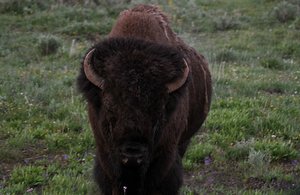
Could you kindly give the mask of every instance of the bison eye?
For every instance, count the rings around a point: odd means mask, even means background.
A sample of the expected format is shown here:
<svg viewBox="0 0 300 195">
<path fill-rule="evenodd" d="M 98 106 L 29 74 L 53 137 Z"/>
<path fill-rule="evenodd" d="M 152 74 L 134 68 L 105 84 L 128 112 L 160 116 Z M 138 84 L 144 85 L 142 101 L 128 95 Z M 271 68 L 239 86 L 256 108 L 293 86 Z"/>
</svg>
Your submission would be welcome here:
<svg viewBox="0 0 300 195">
<path fill-rule="evenodd" d="M 114 117 L 108 117 L 110 118 L 105 118 L 107 119 L 102 122 L 102 126 L 104 127 L 103 131 L 105 135 L 103 135 L 107 137 L 111 137 L 111 136 L 116 125 L 117 119 Z"/>
<path fill-rule="evenodd" d="M 104 120 L 102 123 L 103 131 L 102 132 L 104 137 L 108 137 L 109 135 L 110 133 L 111 135 L 111 126 L 108 120 Z"/>
<path fill-rule="evenodd" d="M 109 121 L 110 124 L 112 129 L 114 129 L 116 125 L 117 119 L 116 117 L 111 117 Z"/>
</svg>

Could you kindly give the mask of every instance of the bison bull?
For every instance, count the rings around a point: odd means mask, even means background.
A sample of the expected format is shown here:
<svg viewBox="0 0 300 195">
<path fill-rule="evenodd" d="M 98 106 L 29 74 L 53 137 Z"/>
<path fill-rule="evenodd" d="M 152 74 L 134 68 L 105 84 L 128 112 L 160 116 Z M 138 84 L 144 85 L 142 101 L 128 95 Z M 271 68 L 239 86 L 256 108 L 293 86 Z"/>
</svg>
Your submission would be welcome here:
<svg viewBox="0 0 300 195">
<path fill-rule="evenodd" d="M 96 153 L 94 173 L 97 184 L 105 195 L 132 194 L 155 194 L 172 195 L 177 194 L 182 182 L 182 167 L 181 160 L 192 136 L 200 128 L 208 113 L 211 99 L 211 78 L 207 63 L 202 55 L 198 54 L 194 49 L 186 44 L 171 30 L 167 17 L 155 6 L 140 5 L 130 10 L 123 11 L 106 39 L 97 44 L 88 51 L 84 58 L 78 80 L 78 86 L 87 101 L 89 119 L 94 135 L 96 143 Z"/>
</svg>

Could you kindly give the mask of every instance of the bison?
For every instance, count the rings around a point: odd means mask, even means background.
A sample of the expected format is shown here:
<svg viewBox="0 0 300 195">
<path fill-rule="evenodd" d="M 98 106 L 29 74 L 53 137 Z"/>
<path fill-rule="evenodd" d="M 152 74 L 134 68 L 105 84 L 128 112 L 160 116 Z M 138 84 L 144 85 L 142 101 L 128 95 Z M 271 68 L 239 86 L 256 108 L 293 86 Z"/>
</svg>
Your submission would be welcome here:
<svg viewBox="0 0 300 195">
<path fill-rule="evenodd" d="M 182 158 L 192 137 L 201 126 L 207 116 L 210 106 L 212 89 L 211 84 L 211 78 L 207 63 L 204 57 L 182 41 L 171 29 L 167 18 L 157 6 L 139 5 L 131 9 L 121 12 L 113 28 L 106 38 L 88 50 L 84 58 L 77 82 L 79 90 L 84 96 L 87 102 L 89 120 L 92 128 L 96 144 L 96 152 L 94 172 L 95 179 L 103 194 L 108 195 L 130 194 L 151 195 L 155 194 L 170 195 L 177 195 L 183 179 Z"/>
</svg>

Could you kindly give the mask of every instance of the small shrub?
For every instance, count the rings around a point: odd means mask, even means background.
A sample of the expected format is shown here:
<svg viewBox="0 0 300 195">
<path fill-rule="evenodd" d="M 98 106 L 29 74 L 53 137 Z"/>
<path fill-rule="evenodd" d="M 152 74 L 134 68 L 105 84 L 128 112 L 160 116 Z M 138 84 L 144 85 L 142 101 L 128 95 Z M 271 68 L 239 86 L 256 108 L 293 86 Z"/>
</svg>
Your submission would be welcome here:
<svg viewBox="0 0 300 195">
<path fill-rule="evenodd" d="M 60 0 L 59 3 L 61 4 L 70 5 L 68 6 L 82 5 L 86 5 L 90 3 L 91 2 L 93 1 L 79 0 Z"/>
<path fill-rule="evenodd" d="M 214 149 L 215 148 L 211 145 L 205 144 L 195 144 L 190 147 L 186 154 L 186 162 L 189 162 L 186 164 L 193 163 L 198 163 L 204 160 L 206 158 L 204 157 L 210 156 Z"/>
<path fill-rule="evenodd" d="M 194 166 L 194 164 L 191 160 L 184 158 L 182 162 L 183 164 L 183 168 L 186 170 L 192 170 Z"/>
<path fill-rule="evenodd" d="M 217 52 L 216 59 L 216 60 L 218 63 L 223 62 L 232 62 L 237 60 L 238 56 L 236 52 L 234 50 L 230 49 L 224 49 L 224 50 L 219 52 L 218 54 Z"/>
<path fill-rule="evenodd" d="M 58 30 L 58 32 L 68 35 L 73 36 L 91 35 L 94 34 L 105 34 L 109 33 L 113 23 L 113 20 L 108 18 L 104 19 L 103 18 L 103 23 L 98 24 L 100 23 L 82 22 L 78 22 L 72 23 Z"/>
<path fill-rule="evenodd" d="M 256 142 L 254 146 L 254 148 L 255 150 L 264 151 L 268 152 L 271 156 L 271 160 L 274 161 L 292 160 L 297 158 L 299 156 L 299 152 L 295 149 L 293 148 L 291 144 L 284 142 L 276 141 L 278 142 L 266 141 L 262 141 L 260 142 Z"/>
<path fill-rule="evenodd" d="M 254 141 L 252 138 L 251 140 L 245 141 L 241 141 L 236 143 L 233 147 L 228 150 L 226 154 L 226 158 L 232 160 L 239 160 L 246 159 L 248 156 L 251 148 L 254 142 Z"/>
<path fill-rule="evenodd" d="M 225 13 L 223 16 L 219 17 L 216 18 L 214 22 L 214 26 L 215 30 L 222 31 L 233 29 L 235 29 L 239 28 L 240 24 L 239 23 L 234 17 L 230 16 L 229 16 Z"/>
<path fill-rule="evenodd" d="M 277 70 L 281 70 L 284 69 L 284 65 L 283 62 L 282 62 L 275 58 L 265 58 L 267 59 L 262 59 L 260 62 L 261 66 L 263 66 L 265 68 L 273 69 Z"/>
<path fill-rule="evenodd" d="M 21 152 L 14 148 L 4 147 L 2 145 L 0 153 L 0 159 L 2 159 L 2 162 L 10 162 L 16 160 L 22 159 L 23 157 Z M 0 172 L 1 174 L 1 170 Z"/>
<path fill-rule="evenodd" d="M 286 85 L 282 84 L 284 83 L 277 82 L 273 82 L 275 83 L 262 83 L 258 86 L 258 90 L 264 91 L 265 92 L 269 94 L 284 94 L 286 91 Z M 275 116 L 277 115 L 270 115 L 262 121 L 259 122 L 260 127 L 266 129 L 276 129 L 279 131 L 285 128 L 284 124 Z"/>
<path fill-rule="evenodd" d="M 25 191 L 27 186 L 26 187 L 24 183 L 18 183 L 16 184 L 12 185 L 8 185 L 5 189 L 4 187 L 3 192 L 1 188 L 0 189 L 0 193 L 3 194 L 24 194 Z"/>
<path fill-rule="evenodd" d="M 46 135 L 45 138 L 45 139 L 47 143 L 47 147 L 48 147 L 50 151 L 54 151 L 58 149 L 67 148 L 69 148 L 72 143 L 72 138 L 70 134 L 65 134 L 67 133 L 62 134 L 58 133 L 54 133 L 50 136 Z"/>
<path fill-rule="evenodd" d="M 0 2 L 0 12 L 5 13 L 10 13 L 23 15 L 21 14 L 31 14 L 35 12 L 37 10 L 44 10 L 46 9 L 48 5 L 44 3 L 46 2 L 45 1 L 27 0 L 21 0 L 23 1 L 17 0 L 6 0 L 8 1 Z"/>
<path fill-rule="evenodd" d="M 267 152 L 258 150 L 259 151 L 252 149 L 251 150 L 249 154 L 247 163 L 249 164 L 251 173 L 249 174 L 253 177 L 260 177 L 265 175 L 268 171 L 271 160 L 270 156 Z"/>
<path fill-rule="evenodd" d="M 287 0 L 288 2 L 295 5 L 300 6 L 300 0 Z"/>
<path fill-rule="evenodd" d="M 271 170 L 265 175 L 262 177 L 267 181 L 272 182 L 272 180 L 277 180 L 282 181 L 291 182 L 293 181 L 293 177 L 292 174 L 287 174 L 283 172 L 283 171 L 279 169 L 274 167 L 275 168 Z"/>
<path fill-rule="evenodd" d="M 24 183 L 26 187 L 31 187 L 44 184 L 46 181 L 46 179 L 43 174 L 44 174 L 44 170 L 43 167 L 39 166 L 27 166 L 25 167 L 19 167 L 13 170 L 13 171 L 11 174 L 10 183 L 13 184 L 19 184 Z"/>
<path fill-rule="evenodd" d="M 194 5 L 188 4 L 188 7 L 181 5 L 176 5 L 181 8 L 171 9 L 167 12 L 175 12 L 172 16 L 172 20 L 177 24 L 173 27 L 175 31 L 183 31 L 185 32 L 190 31 L 195 33 L 199 32 L 212 31 L 214 30 L 212 17 L 202 9 L 199 7 Z"/>
<path fill-rule="evenodd" d="M 82 174 L 74 174 L 71 169 L 68 169 L 68 174 L 64 174 L 64 173 L 54 175 L 49 182 L 49 185 L 45 188 L 43 190 L 43 194 L 98 194 L 96 186 L 93 186 L 93 183 L 88 181 L 90 181 L 93 179 L 84 177 Z"/>
<path fill-rule="evenodd" d="M 192 190 L 188 187 L 187 186 L 183 186 L 180 190 L 181 193 L 179 194 L 188 195 L 193 195 L 196 194 L 192 191 L 194 190 Z"/>
<path fill-rule="evenodd" d="M 235 148 L 231 148 L 227 151 L 226 156 L 226 158 L 230 160 L 240 160 L 244 159 L 248 156 L 249 152 L 249 148 L 237 148 L 233 147 Z"/>
<path fill-rule="evenodd" d="M 34 138 L 37 139 L 44 139 L 47 133 L 48 132 L 44 130 L 46 129 L 41 128 L 37 128 L 36 130 L 32 132 Z"/>
<path fill-rule="evenodd" d="M 297 30 L 300 30 L 300 17 L 298 17 L 293 23 L 293 28 Z"/>
<path fill-rule="evenodd" d="M 284 1 L 280 3 L 274 8 L 274 14 L 277 20 L 283 23 L 287 22 L 296 18 L 297 12 L 297 6 L 294 5 L 285 1 Z"/>
<path fill-rule="evenodd" d="M 55 37 L 53 36 L 46 36 L 41 38 L 39 43 L 38 48 L 41 54 L 41 55 L 46 56 L 44 55 L 49 55 L 57 53 L 58 50 L 61 45 L 60 41 Z"/>
<path fill-rule="evenodd" d="M 289 42 L 287 43 L 281 44 L 281 45 L 277 47 L 277 50 L 281 53 L 283 58 L 290 58 L 295 56 L 296 57 L 300 52 L 300 44 L 296 42 Z"/>
</svg>

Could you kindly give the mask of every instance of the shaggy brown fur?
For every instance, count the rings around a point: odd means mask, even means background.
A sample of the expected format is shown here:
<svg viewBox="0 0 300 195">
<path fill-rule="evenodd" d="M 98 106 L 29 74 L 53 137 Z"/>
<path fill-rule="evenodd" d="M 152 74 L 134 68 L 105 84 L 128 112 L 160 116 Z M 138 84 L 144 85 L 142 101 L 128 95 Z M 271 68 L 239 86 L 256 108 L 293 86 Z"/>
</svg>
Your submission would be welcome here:
<svg viewBox="0 0 300 195">
<path fill-rule="evenodd" d="M 104 195 L 116 195 L 123 194 L 126 186 L 126 194 L 173 195 L 177 194 L 182 182 L 182 170 L 181 159 L 185 152 L 191 138 L 204 122 L 209 110 L 211 98 L 211 79 L 207 64 L 202 55 L 198 54 L 195 50 L 184 43 L 170 28 L 166 17 L 156 6 L 140 5 L 132 9 L 122 12 L 107 39 L 94 46 L 91 50 L 95 49 L 90 63 L 95 71 L 105 81 L 103 89 L 98 88 L 88 80 L 82 68 L 78 78 L 78 87 L 87 99 L 89 119 L 93 130 L 97 148 L 95 163 L 95 178 Z M 182 76 L 184 67 L 184 60 L 186 60 L 190 70 L 188 78 L 184 85 L 172 93 L 168 93 L 166 85 Z M 142 162 L 130 164 L 124 158 L 124 149 L 135 155 Z"/>
</svg>

